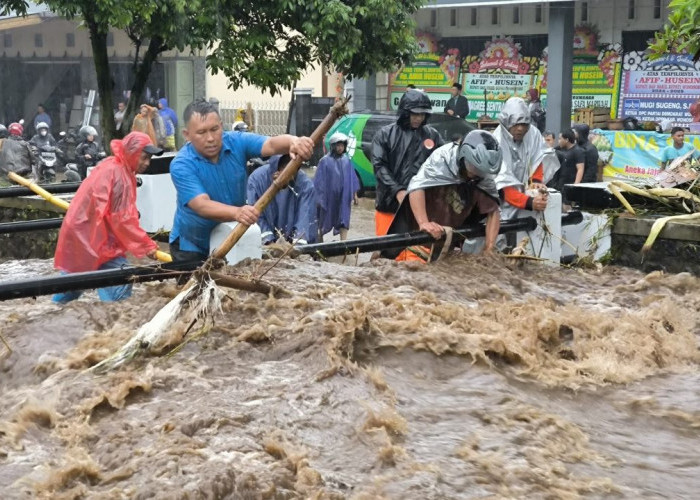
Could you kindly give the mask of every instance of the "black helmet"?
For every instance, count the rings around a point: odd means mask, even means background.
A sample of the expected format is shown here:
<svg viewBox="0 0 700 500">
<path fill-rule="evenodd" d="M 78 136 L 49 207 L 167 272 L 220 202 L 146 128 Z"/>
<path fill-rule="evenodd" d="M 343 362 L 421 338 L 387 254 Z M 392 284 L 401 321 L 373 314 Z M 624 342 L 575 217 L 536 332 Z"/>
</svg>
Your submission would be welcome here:
<svg viewBox="0 0 700 500">
<path fill-rule="evenodd" d="M 623 125 L 625 130 L 637 130 L 638 128 L 638 119 L 635 117 L 626 117 L 623 121 Z"/>
<path fill-rule="evenodd" d="M 243 121 L 235 121 L 237 122 L 233 123 L 232 128 L 233 131 L 246 132 L 248 131 L 248 124 Z"/>
<path fill-rule="evenodd" d="M 481 130 L 473 130 L 466 135 L 459 146 L 458 155 L 458 165 L 462 168 L 466 168 L 470 165 L 484 176 L 491 176 L 496 174 L 500 171 L 502 159 L 502 152 L 496 139 L 491 133 Z"/>
<path fill-rule="evenodd" d="M 399 104 L 399 111 L 406 111 L 417 114 L 421 113 L 432 114 L 432 106 L 428 95 L 423 91 L 416 89 L 409 89 L 401 98 Z"/>
<path fill-rule="evenodd" d="M 6 126 L 2 124 L 0 124 L 0 139 L 8 138 L 9 134 L 8 130 Z"/>
</svg>

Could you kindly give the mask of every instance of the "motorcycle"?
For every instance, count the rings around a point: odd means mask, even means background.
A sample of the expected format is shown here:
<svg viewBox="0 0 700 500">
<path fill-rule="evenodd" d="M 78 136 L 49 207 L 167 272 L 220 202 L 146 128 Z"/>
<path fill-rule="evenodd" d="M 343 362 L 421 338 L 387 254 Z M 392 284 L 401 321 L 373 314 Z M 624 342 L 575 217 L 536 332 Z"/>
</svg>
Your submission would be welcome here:
<svg viewBox="0 0 700 500">
<path fill-rule="evenodd" d="M 78 140 L 77 134 L 74 129 L 69 129 L 68 132 L 62 131 L 59 134 L 59 138 L 57 142 L 57 147 L 63 152 L 59 157 L 58 171 L 62 171 L 62 166 L 67 168 L 68 164 L 76 163 L 76 155 L 75 150 L 79 141 Z"/>
<path fill-rule="evenodd" d="M 60 149 L 53 146 L 43 145 L 34 153 L 38 163 L 38 170 L 37 175 L 39 182 L 51 183 L 56 181 L 56 171 L 58 160 L 58 155 L 63 153 Z"/>
<path fill-rule="evenodd" d="M 81 179 L 86 179 L 89 169 L 96 166 L 100 161 L 106 157 L 106 153 L 103 151 L 99 151 L 101 152 L 91 154 L 91 158 L 78 158 L 77 166 Z"/>
</svg>

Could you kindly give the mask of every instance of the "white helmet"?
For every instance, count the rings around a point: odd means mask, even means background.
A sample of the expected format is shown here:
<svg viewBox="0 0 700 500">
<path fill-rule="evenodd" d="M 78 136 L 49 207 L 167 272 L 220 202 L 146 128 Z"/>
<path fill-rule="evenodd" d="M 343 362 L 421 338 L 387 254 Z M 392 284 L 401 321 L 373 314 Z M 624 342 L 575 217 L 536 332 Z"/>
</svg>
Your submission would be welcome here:
<svg viewBox="0 0 700 500">
<path fill-rule="evenodd" d="M 248 125 L 243 121 L 237 121 L 233 124 L 232 129 L 233 131 L 246 132 L 248 131 Z"/>
<path fill-rule="evenodd" d="M 347 145 L 349 140 L 348 136 L 340 132 L 336 132 L 330 137 L 329 141 L 329 145 L 332 147 L 337 143 L 341 142 L 345 144 L 346 147 Z"/>
<path fill-rule="evenodd" d="M 49 128 L 48 124 L 45 122 L 39 122 L 36 127 L 37 132 L 38 131 L 44 129 L 48 130 Z"/>
<path fill-rule="evenodd" d="M 87 140 L 87 135 L 92 135 L 94 139 L 97 139 L 97 130 L 93 127 L 89 125 L 85 126 L 83 126 L 79 131 L 79 135 L 82 140 Z"/>
</svg>

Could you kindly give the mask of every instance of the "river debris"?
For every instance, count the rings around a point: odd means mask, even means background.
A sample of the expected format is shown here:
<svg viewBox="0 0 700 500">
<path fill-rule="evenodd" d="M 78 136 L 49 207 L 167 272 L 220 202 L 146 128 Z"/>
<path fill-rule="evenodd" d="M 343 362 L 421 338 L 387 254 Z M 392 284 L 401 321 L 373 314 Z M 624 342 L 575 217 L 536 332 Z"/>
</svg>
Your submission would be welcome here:
<svg viewBox="0 0 700 500">
<path fill-rule="evenodd" d="M 2 334 L 1 332 L 0 335 L 0 340 L 3 344 L 6 350 L 6 351 L 1 354 L 3 355 L 0 355 L 0 359 L 1 359 L 12 354 L 12 349 L 7 341 Z"/>
<path fill-rule="evenodd" d="M 655 221 L 641 251 L 648 252 L 658 236 L 668 222 L 700 220 L 700 186 L 697 181 L 700 177 L 700 161 L 691 157 L 695 150 L 675 159 L 666 169 L 661 171 L 652 181 L 642 185 L 635 185 L 617 180 L 609 182 L 608 189 L 631 215 L 638 214 L 633 205 L 650 207 L 655 213 L 667 215 Z"/>
<path fill-rule="evenodd" d="M 115 368 L 130 360 L 140 353 L 159 353 L 173 345 L 182 345 L 184 338 L 192 332 L 196 332 L 189 338 L 196 338 L 207 333 L 213 325 L 215 315 L 221 311 L 221 302 L 225 294 L 217 285 L 212 273 L 224 266 L 226 255 L 250 226 L 239 223 L 203 265 L 196 271 L 182 291 L 156 314 L 149 322 L 141 326 L 137 332 L 116 354 L 93 367 L 95 371 L 100 372 Z M 263 211 L 281 189 L 293 179 L 301 166 L 303 160 L 299 157 L 295 157 L 287 164 L 277 179 L 257 201 L 254 206 L 259 212 Z M 313 142 L 318 144 L 337 119 L 347 113 L 349 97 L 339 101 L 330 109 L 328 114 L 311 135 Z"/>
</svg>

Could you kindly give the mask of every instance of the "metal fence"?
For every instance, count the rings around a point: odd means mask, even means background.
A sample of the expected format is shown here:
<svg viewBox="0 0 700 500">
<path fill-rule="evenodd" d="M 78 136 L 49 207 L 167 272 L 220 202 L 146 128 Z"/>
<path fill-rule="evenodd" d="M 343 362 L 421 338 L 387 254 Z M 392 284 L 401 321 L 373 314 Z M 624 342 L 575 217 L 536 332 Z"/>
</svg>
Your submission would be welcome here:
<svg viewBox="0 0 700 500">
<path fill-rule="evenodd" d="M 252 132 L 263 135 L 273 136 L 286 133 L 289 110 L 288 103 L 281 101 L 268 101 L 250 102 L 228 101 L 220 101 L 219 106 L 220 113 L 224 124 L 225 130 L 231 130 L 233 123 L 240 120 L 245 121 L 249 126 Z"/>
</svg>

